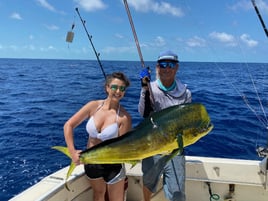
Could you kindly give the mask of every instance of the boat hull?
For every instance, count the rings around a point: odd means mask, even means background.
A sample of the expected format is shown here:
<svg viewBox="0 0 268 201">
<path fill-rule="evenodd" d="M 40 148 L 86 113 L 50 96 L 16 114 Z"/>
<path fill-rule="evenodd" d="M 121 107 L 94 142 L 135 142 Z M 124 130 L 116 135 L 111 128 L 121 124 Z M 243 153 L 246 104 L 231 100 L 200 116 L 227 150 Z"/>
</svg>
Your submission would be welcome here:
<svg viewBox="0 0 268 201">
<path fill-rule="evenodd" d="M 265 176 L 261 168 L 263 165 L 261 161 L 249 160 L 243 160 L 216 158 L 186 156 L 186 193 L 187 201 L 195 201 L 193 200 L 205 201 L 210 200 L 210 193 L 220 197 L 220 200 L 231 201 L 253 201 L 267 201 L 268 199 L 267 183 L 265 186 Z M 65 178 L 69 167 L 66 167 L 44 178 L 38 183 L 14 197 L 9 201 L 27 200 L 42 201 L 46 200 L 53 201 L 68 201 L 77 201 L 92 200 L 92 190 L 84 173 L 83 165 L 77 167 L 68 180 L 70 191 L 67 191 L 64 186 L 65 184 Z M 141 165 L 137 164 L 134 168 L 130 169 L 130 165 L 126 164 L 128 179 L 128 189 L 126 195 L 127 201 L 142 201 L 142 178 Z M 157 193 L 153 196 L 152 201 L 161 201 L 165 200 L 164 193 L 160 182 Z"/>
</svg>

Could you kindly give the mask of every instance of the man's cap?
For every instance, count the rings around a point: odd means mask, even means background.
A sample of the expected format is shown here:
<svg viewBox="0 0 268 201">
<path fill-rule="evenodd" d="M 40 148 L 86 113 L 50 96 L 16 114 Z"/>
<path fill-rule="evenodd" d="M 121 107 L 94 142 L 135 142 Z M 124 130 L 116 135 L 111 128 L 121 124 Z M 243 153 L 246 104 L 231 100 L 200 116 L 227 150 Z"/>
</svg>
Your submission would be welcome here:
<svg viewBox="0 0 268 201">
<path fill-rule="evenodd" d="M 164 51 L 159 54 L 157 62 L 164 60 L 174 61 L 175 62 L 179 62 L 178 57 L 178 55 L 173 52 L 169 50 L 165 51 Z"/>
</svg>

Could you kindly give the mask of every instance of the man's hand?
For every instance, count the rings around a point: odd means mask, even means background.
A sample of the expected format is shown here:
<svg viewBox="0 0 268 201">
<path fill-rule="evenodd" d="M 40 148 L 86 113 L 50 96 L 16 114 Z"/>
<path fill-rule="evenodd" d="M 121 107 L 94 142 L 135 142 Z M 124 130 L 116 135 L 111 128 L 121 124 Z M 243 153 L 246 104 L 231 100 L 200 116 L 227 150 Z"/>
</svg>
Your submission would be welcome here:
<svg viewBox="0 0 268 201">
<path fill-rule="evenodd" d="M 150 69 L 148 66 L 147 68 L 145 68 L 140 72 L 141 86 L 143 87 L 147 86 L 147 83 L 150 82 L 151 78 Z"/>
</svg>

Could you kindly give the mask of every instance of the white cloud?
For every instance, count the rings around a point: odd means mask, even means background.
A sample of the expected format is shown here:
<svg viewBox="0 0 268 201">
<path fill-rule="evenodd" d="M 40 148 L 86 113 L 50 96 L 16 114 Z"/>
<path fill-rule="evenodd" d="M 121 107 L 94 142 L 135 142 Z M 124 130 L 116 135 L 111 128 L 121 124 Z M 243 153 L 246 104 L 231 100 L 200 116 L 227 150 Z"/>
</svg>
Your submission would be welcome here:
<svg viewBox="0 0 268 201">
<path fill-rule="evenodd" d="M 235 37 L 233 35 L 225 33 L 226 32 L 213 32 L 208 35 L 211 37 L 211 38 L 216 40 L 222 43 L 224 43 L 229 46 L 236 46 L 237 44 L 235 40 Z"/>
<path fill-rule="evenodd" d="M 235 11 L 240 10 L 247 10 L 245 11 L 251 10 L 253 9 L 253 5 L 251 1 L 245 0 L 240 0 L 242 1 L 238 1 L 234 4 L 228 7 L 230 8 L 230 9 Z M 265 12 L 267 15 L 268 11 L 268 5 L 265 1 L 261 0 L 256 0 L 255 3 L 258 9 L 259 10 Z"/>
<path fill-rule="evenodd" d="M 197 36 L 193 36 L 195 37 L 191 38 L 186 42 L 188 46 L 193 47 L 201 47 L 205 46 L 206 42 L 205 39 L 201 38 Z"/>
<path fill-rule="evenodd" d="M 25 45 L 23 48 L 27 50 L 33 51 L 36 50 L 35 46 L 30 44 L 31 45 Z"/>
<path fill-rule="evenodd" d="M 58 30 L 60 28 L 58 26 L 54 25 L 45 25 L 47 29 L 52 30 Z"/>
<path fill-rule="evenodd" d="M 135 10 L 143 12 L 147 12 L 152 11 L 159 14 L 170 14 L 177 17 L 181 17 L 185 15 L 184 14 L 181 8 L 177 7 L 174 6 L 167 2 L 161 1 L 162 2 L 158 2 L 154 0 L 129 0 L 128 3 L 130 6 L 134 7 Z"/>
<path fill-rule="evenodd" d="M 264 11 L 267 15 L 268 13 L 268 3 L 264 2 L 266 1 L 260 0 L 258 1 L 256 1 L 257 7 L 260 9 L 258 10 Z"/>
<path fill-rule="evenodd" d="M 235 38 L 231 35 L 224 32 L 212 32 L 211 34 L 210 32 L 210 37 L 218 40 L 222 42 L 232 42 L 234 39 Z"/>
<path fill-rule="evenodd" d="M 229 6 L 230 9 L 235 11 L 243 9 L 241 10 L 247 10 L 252 9 L 252 3 L 249 1 L 243 0 L 241 1 L 236 1 L 235 4 Z"/>
<path fill-rule="evenodd" d="M 123 53 L 131 51 L 133 51 L 134 48 L 132 47 L 126 46 L 116 47 L 109 46 L 105 47 L 102 51 L 102 52 L 107 53 Z"/>
<path fill-rule="evenodd" d="M 22 20 L 22 18 L 19 13 L 13 12 L 15 13 L 13 13 L 9 16 L 13 19 Z"/>
<path fill-rule="evenodd" d="M 37 1 L 39 5 L 44 8 L 50 11 L 58 13 L 65 15 L 66 13 L 63 11 L 57 10 L 54 6 L 47 2 L 47 0 L 36 0 L 36 3 Z"/>
<path fill-rule="evenodd" d="M 78 5 L 80 7 L 87 11 L 92 11 L 104 9 L 107 7 L 106 3 L 105 5 L 102 0 L 74 0 Z"/>
<path fill-rule="evenodd" d="M 154 42 L 157 47 L 162 47 L 166 45 L 166 42 L 164 38 L 160 36 L 157 36 L 155 40 L 154 38 Z"/>
<path fill-rule="evenodd" d="M 116 38 L 120 38 L 120 39 L 124 38 L 124 36 L 118 33 L 116 33 L 115 36 Z"/>
<path fill-rule="evenodd" d="M 55 13 L 56 9 L 54 7 L 45 0 L 36 0 L 41 6 L 51 11 L 54 11 Z"/>
<path fill-rule="evenodd" d="M 55 52 L 56 48 L 54 46 L 50 45 L 47 47 L 42 47 L 38 48 L 41 50 L 39 51 L 45 52 L 49 52 L 47 51 L 54 50 Z"/>
<path fill-rule="evenodd" d="M 50 50 L 55 50 L 57 49 L 53 46 L 51 45 L 47 48 Z"/>
<path fill-rule="evenodd" d="M 240 37 L 240 38 L 242 41 L 243 42 L 248 46 L 251 47 L 257 46 L 258 45 L 258 41 L 256 41 L 252 39 L 249 38 L 251 37 L 247 34 L 242 34 Z"/>
</svg>

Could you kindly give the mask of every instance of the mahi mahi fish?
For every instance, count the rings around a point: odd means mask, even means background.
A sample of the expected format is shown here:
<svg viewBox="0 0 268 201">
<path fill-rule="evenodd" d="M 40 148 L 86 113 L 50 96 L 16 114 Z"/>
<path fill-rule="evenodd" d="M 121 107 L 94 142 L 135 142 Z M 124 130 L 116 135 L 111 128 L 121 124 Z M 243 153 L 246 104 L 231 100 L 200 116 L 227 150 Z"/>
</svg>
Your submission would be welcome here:
<svg viewBox="0 0 268 201">
<path fill-rule="evenodd" d="M 105 164 L 128 163 L 133 165 L 145 158 L 158 154 L 162 154 L 166 155 L 172 153 L 173 150 L 177 150 L 195 143 L 197 141 L 202 137 L 208 134 L 212 130 L 213 126 L 210 121 L 210 118 L 204 105 L 197 103 L 186 104 L 173 106 L 154 113 L 149 117 L 145 119 L 137 126 L 132 130 L 117 138 L 107 140 L 95 146 L 85 150 L 80 153 L 80 162 L 84 164 Z M 60 146 L 55 146 L 51 148 L 61 151 L 69 157 L 70 157 L 70 153 L 68 152 L 68 148 Z M 66 179 L 70 176 L 76 165 L 72 162 L 68 171 Z"/>
</svg>

